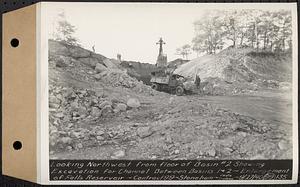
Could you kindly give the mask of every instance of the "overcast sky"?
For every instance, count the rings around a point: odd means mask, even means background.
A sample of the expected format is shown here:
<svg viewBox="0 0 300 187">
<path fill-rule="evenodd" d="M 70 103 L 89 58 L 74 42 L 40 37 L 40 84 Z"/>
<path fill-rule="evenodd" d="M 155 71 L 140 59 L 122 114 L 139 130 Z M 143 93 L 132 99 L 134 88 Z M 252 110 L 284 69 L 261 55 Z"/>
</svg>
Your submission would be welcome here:
<svg viewBox="0 0 300 187">
<path fill-rule="evenodd" d="M 54 18 L 62 9 L 64 10 L 68 21 L 77 28 L 75 36 L 78 37 L 83 47 L 91 50 L 94 44 L 96 52 L 101 54 L 110 58 L 116 58 L 117 53 L 121 54 L 123 60 L 131 60 L 151 63 L 155 63 L 158 53 L 158 46 L 156 44 L 161 36 L 166 43 L 164 46 L 164 53 L 166 53 L 169 61 L 178 58 L 175 54 L 176 49 L 182 45 L 191 43 L 194 33 L 193 23 L 197 18 L 201 17 L 202 12 L 197 7 L 175 4 L 171 5 L 161 4 L 122 4 L 90 3 L 84 4 L 78 3 L 74 3 L 70 6 L 51 6 L 47 7 L 49 21 L 51 27 Z M 49 32 L 52 32 L 52 27 Z"/>
<path fill-rule="evenodd" d="M 130 60 L 151 63 L 156 63 L 156 59 L 158 54 L 158 45 L 155 44 L 161 36 L 166 43 L 164 46 L 164 53 L 168 55 L 168 62 L 180 57 L 174 54 L 177 48 L 185 44 L 190 44 L 194 35 L 194 31 L 193 22 L 201 18 L 205 9 L 210 8 L 214 9 L 218 6 L 212 4 L 208 7 L 203 4 L 187 4 L 183 3 L 179 4 L 151 3 L 47 3 L 44 10 L 46 14 L 49 32 L 53 31 L 52 25 L 57 14 L 63 10 L 68 21 L 77 28 L 75 35 L 80 41 L 83 47 L 90 50 L 94 44 L 96 52 L 110 58 L 115 58 L 119 52 L 124 60 Z M 195 53 L 189 58 L 196 58 Z M 221 4 L 220 8 L 227 8 Z M 233 7 L 231 4 L 226 6 Z M 247 7 L 246 3 L 244 6 Z"/>
</svg>

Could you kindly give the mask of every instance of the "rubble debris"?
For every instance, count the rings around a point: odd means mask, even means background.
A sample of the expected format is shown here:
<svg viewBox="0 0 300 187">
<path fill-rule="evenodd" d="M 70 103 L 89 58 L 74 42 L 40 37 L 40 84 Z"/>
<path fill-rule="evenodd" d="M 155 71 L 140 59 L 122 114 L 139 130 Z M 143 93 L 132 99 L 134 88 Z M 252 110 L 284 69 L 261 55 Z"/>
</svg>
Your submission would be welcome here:
<svg viewBox="0 0 300 187">
<path fill-rule="evenodd" d="M 155 132 L 149 127 L 139 127 L 137 130 L 137 135 L 142 138 L 145 138 L 153 134 Z"/>
<path fill-rule="evenodd" d="M 130 98 L 129 100 L 128 98 L 127 105 L 128 106 L 132 108 L 137 108 L 141 106 L 141 105 L 138 99 L 134 98 Z"/>
</svg>

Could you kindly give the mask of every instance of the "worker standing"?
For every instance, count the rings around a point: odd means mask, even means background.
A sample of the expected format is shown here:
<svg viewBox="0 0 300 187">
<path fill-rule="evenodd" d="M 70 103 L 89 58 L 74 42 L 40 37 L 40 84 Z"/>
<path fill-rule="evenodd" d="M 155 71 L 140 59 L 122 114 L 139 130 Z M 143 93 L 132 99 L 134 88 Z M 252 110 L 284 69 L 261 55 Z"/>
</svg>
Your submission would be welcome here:
<svg viewBox="0 0 300 187">
<path fill-rule="evenodd" d="M 197 89 L 201 88 L 200 87 L 200 84 L 201 80 L 199 76 L 198 75 L 197 73 L 195 76 L 194 84 L 195 83 Z"/>
</svg>

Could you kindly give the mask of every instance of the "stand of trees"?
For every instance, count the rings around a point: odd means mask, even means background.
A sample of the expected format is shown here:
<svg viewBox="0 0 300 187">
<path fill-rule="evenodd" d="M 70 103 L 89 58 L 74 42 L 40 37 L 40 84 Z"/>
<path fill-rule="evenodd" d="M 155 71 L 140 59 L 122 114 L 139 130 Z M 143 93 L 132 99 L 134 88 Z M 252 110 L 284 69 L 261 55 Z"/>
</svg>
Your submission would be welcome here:
<svg viewBox="0 0 300 187">
<path fill-rule="evenodd" d="M 188 60 L 188 55 L 191 54 L 192 50 L 191 52 L 191 46 L 188 44 L 186 44 L 181 47 L 176 49 L 176 53 L 174 54 L 182 56 L 182 59 L 184 59 Z"/>
<path fill-rule="evenodd" d="M 52 38 L 57 41 L 62 41 L 70 45 L 76 46 L 80 46 L 78 39 L 74 36 L 74 34 L 76 30 L 75 26 L 74 26 L 70 23 L 67 20 L 64 12 L 63 11 L 59 13 L 54 23 L 53 24 L 53 29 Z"/>
<path fill-rule="evenodd" d="M 204 17 L 194 23 L 196 34 L 192 41 L 192 49 L 198 54 L 204 53 L 213 54 L 222 49 L 226 45 L 234 48 L 241 47 L 251 47 L 256 49 L 260 49 L 272 51 L 283 51 L 291 49 L 292 45 L 292 23 L 291 12 L 283 10 L 277 11 L 247 10 L 241 10 L 219 11 L 216 10 L 207 12 Z"/>
</svg>

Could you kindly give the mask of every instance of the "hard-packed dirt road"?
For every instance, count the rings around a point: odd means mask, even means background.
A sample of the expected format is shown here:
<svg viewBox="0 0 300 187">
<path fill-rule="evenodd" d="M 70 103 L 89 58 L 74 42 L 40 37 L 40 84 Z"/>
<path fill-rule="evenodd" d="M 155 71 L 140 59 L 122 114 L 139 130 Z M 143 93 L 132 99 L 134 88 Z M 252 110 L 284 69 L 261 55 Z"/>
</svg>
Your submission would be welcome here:
<svg viewBox="0 0 300 187">
<path fill-rule="evenodd" d="M 288 123 L 292 123 L 292 97 L 284 94 L 264 93 L 260 95 L 251 95 L 229 96 L 202 96 L 204 97 L 190 96 L 197 101 L 205 103 L 215 104 L 221 108 L 228 109 L 235 113 L 238 113 L 243 115 L 250 116 L 256 119 L 271 121 L 276 121 Z"/>
</svg>

